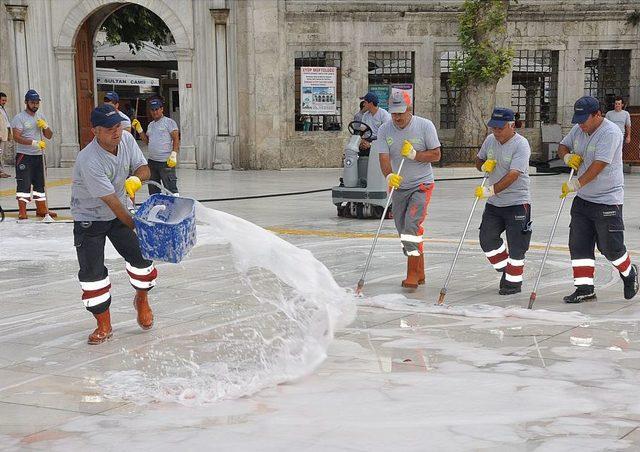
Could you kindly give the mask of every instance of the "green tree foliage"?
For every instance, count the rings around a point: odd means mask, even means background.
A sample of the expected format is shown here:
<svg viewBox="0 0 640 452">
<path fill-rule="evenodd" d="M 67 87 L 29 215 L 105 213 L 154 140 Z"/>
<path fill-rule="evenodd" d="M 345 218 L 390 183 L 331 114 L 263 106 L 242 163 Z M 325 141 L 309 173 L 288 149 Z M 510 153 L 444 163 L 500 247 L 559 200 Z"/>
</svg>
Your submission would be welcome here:
<svg viewBox="0 0 640 452">
<path fill-rule="evenodd" d="M 626 23 L 633 26 L 637 26 L 640 22 L 640 10 L 634 10 L 633 12 L 629 13 L 626 17 Z"/>
<path fill-rule="evenodd" d="M 107 18 L 103 25 L 103 29 L 107 34 L 107 41 L 115 46 L 123 42 L 128 43 L 131 53 L 134 54 L 142 48 L 143 42 L 151 42 L 160 48 L 163 44 L 174 43 L 173 38 L 168 28 L 162 19 L 145 7 L 135 4 L 130 4 L 117 10 Z"/>
<path fill-rule="evenodd" d="M 463 8 L 463 14 L 460 20 L 459 37 L 463 53 L 461 57 L 453 61 L 451 74 L 453 86 L 462 87 L 473 82 L 481 82 L 485 83 L 496 82 L 510 71 L 514 53 L 513 49 L 504 46 L 504 38 L 506 34 L 506 20 L 509 0 L 465 0 Z"/>
</svg>

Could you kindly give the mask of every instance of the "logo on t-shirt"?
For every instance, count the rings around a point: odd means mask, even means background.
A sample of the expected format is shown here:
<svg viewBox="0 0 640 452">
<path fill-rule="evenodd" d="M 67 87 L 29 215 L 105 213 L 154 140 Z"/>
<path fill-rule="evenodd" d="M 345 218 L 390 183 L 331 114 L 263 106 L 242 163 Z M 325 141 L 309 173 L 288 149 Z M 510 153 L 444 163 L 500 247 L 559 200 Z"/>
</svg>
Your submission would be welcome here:
<svg viewBox="0 0 640 452">
<path fill-rule="evenodd" d="M 387 137 L 386 141 L 389 146 L 391 146 L 393 143 L 393 138 L 391 137 Z"/>
</svg>

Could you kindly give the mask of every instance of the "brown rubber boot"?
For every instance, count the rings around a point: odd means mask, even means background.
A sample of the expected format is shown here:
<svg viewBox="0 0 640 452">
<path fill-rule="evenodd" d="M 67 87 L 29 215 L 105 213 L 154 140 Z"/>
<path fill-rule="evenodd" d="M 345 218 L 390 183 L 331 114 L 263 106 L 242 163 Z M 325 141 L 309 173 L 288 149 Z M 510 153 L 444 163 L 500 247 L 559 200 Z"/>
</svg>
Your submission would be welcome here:
<svg viewBox="0 0 640 452">
<path fill-rule="evenodd" d="M 19 213 L 18 219 L 20 220 L 24 220 L 28 219 L 27 210 L 27 204 L 25 201 L 19 200 L 18 199 Z"/>
<path fill-rule="evenodd" d="M 56 218 L 57 216 L 56 212 L 50 211 L 48 209 L 45 201 L 36 201 L 36 215 L 39 217 L 43 218 L 48 213 L 52 218 Z"/>
<path fill-rule="evenodd" d="M 419 270 L 420 260 L 423 260 L 422 256 L 408 256 L 407 265 L 407 278 L 402 281 L 402 287 L 416 289 L 419 284 Z"/>
<path fill-rule="evenodd" d="M 143 330 L 147 330 L 152 328 L 153 324 L 153 314 L 148 302 L 148 292 L 143 290 L 137 290 L 134 300 L 134 306 L 137 312 L 137 321 L 139 325 Z"/>
<path fill-rule="evenodd" d="M 425 258 L 423 254 L 419 257 L 418 274 L 418 284 L 420 285 L 424 285 L 425 283 L 424 259 Z"/>
<path fill-rule="evenodd" d="M 98 314 L 93 314 L 97 321 L 97 327 L 94 331 L 88 338 L 88 345 L 97 345 L 102 343 L 106 341 L 112 337 L 112 329 L 110 319 L 110 312 L 108 308 L 107 310 L 102 313 Z"/>
</svg>

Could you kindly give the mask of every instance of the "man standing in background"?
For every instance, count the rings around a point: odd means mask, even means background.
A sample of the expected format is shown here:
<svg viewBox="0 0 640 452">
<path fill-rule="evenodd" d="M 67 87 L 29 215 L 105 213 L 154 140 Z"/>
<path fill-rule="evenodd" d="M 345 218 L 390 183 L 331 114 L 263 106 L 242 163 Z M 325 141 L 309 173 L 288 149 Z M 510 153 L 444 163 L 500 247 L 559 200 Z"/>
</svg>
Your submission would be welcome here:
<svg viewBox="0 0 640 452">
<path fill-rule="evenodd" d="M 605 118 L 611 121 L 617 125 L 620 129 L 624 136 L 624 143 L 629 144 L 631 140 L 631 120 L 629 112 L 623 109 L 624 107 L 624 102 L 621 96 L 615 97 L 614 110 L 611 110 L 606 113 Z"/>
<path fill-rule="evenodd" d="M 53 138 L 53 133 L 42 113 L 38 112 L 41 99 L 38 93 L 31 88 L 25 95 L 25 109 L 14 117 L 11 123 L 12 132 L 16 146 L 16 180 L 17 184 L 16 195 L 19 207 L 19 220 L 27 220 L 27 204 L 32 200 L 32 186 L 33 188 L 33 199 L 36 204 L 36 213 L 38 217 L 44 217 L 48 214 L 52 217 L 58 216 L 53 212 L 48 211 L 45 190 L 45 182 L 44 153 L 46 146 L 45 138 L 49 140 Z"/>
<path fill-rule="evenodd" d="M 11 132 L 10 121 L 5 109 L 5 105 L 7 101 L 7 96 L 4 92 L 0 92 L 0 178 L 8 178 L 12 176 L 4 171 L 4 152 L 8 147 L 8 143 L 11 137 Z"/>
<path fill-rule="evenodd" d="M 120 104 L 119 103 L 119 95 L 115 92 L 111 91 L 106 93 L 103 100 L 105 104 L 109 104 L 115 108 L 118 114 L 122 118 L 121 125 L 123 126 L 123 130 L 125 130 L 130 133 L 132 126 L 130 118 L 119 109 Z"/>
<path fill-rule="evenodd" d="M 139 134 L 144 142 L 148 144 L 149 156 L 148 164 L 151 172 L 150 180 L 160 183 L 175 195 L 179 196 L 177 185 L 176 165 L 180 144 L 179 132 L 177 123 L 172 119 L 163 115 L 163 101 L 157 98 L 150 101 L 149 105 L 153 121 L 149 123 L 146 134 L 137 118 L 132 121 L 132 125 Z M 160 192 L 159 188 L 150 184 L 148 187 L 150 195 Z"/>
</svg>

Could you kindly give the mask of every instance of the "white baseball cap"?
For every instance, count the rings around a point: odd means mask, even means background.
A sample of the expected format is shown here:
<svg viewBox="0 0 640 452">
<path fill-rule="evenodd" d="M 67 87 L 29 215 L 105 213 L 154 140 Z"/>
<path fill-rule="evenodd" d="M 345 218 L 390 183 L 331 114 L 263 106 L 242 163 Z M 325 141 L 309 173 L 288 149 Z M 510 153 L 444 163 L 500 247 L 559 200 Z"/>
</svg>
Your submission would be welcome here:
<svg viewBox="0 0 640 452">
<path fill-rule="evenodd" d="M 389 113 L 403 113 L 407 111 L 407 108 L 411 106 L 411 97 L 408 91 L 402 90 L 394 90 L 389 100 Z"/>
</svg>

